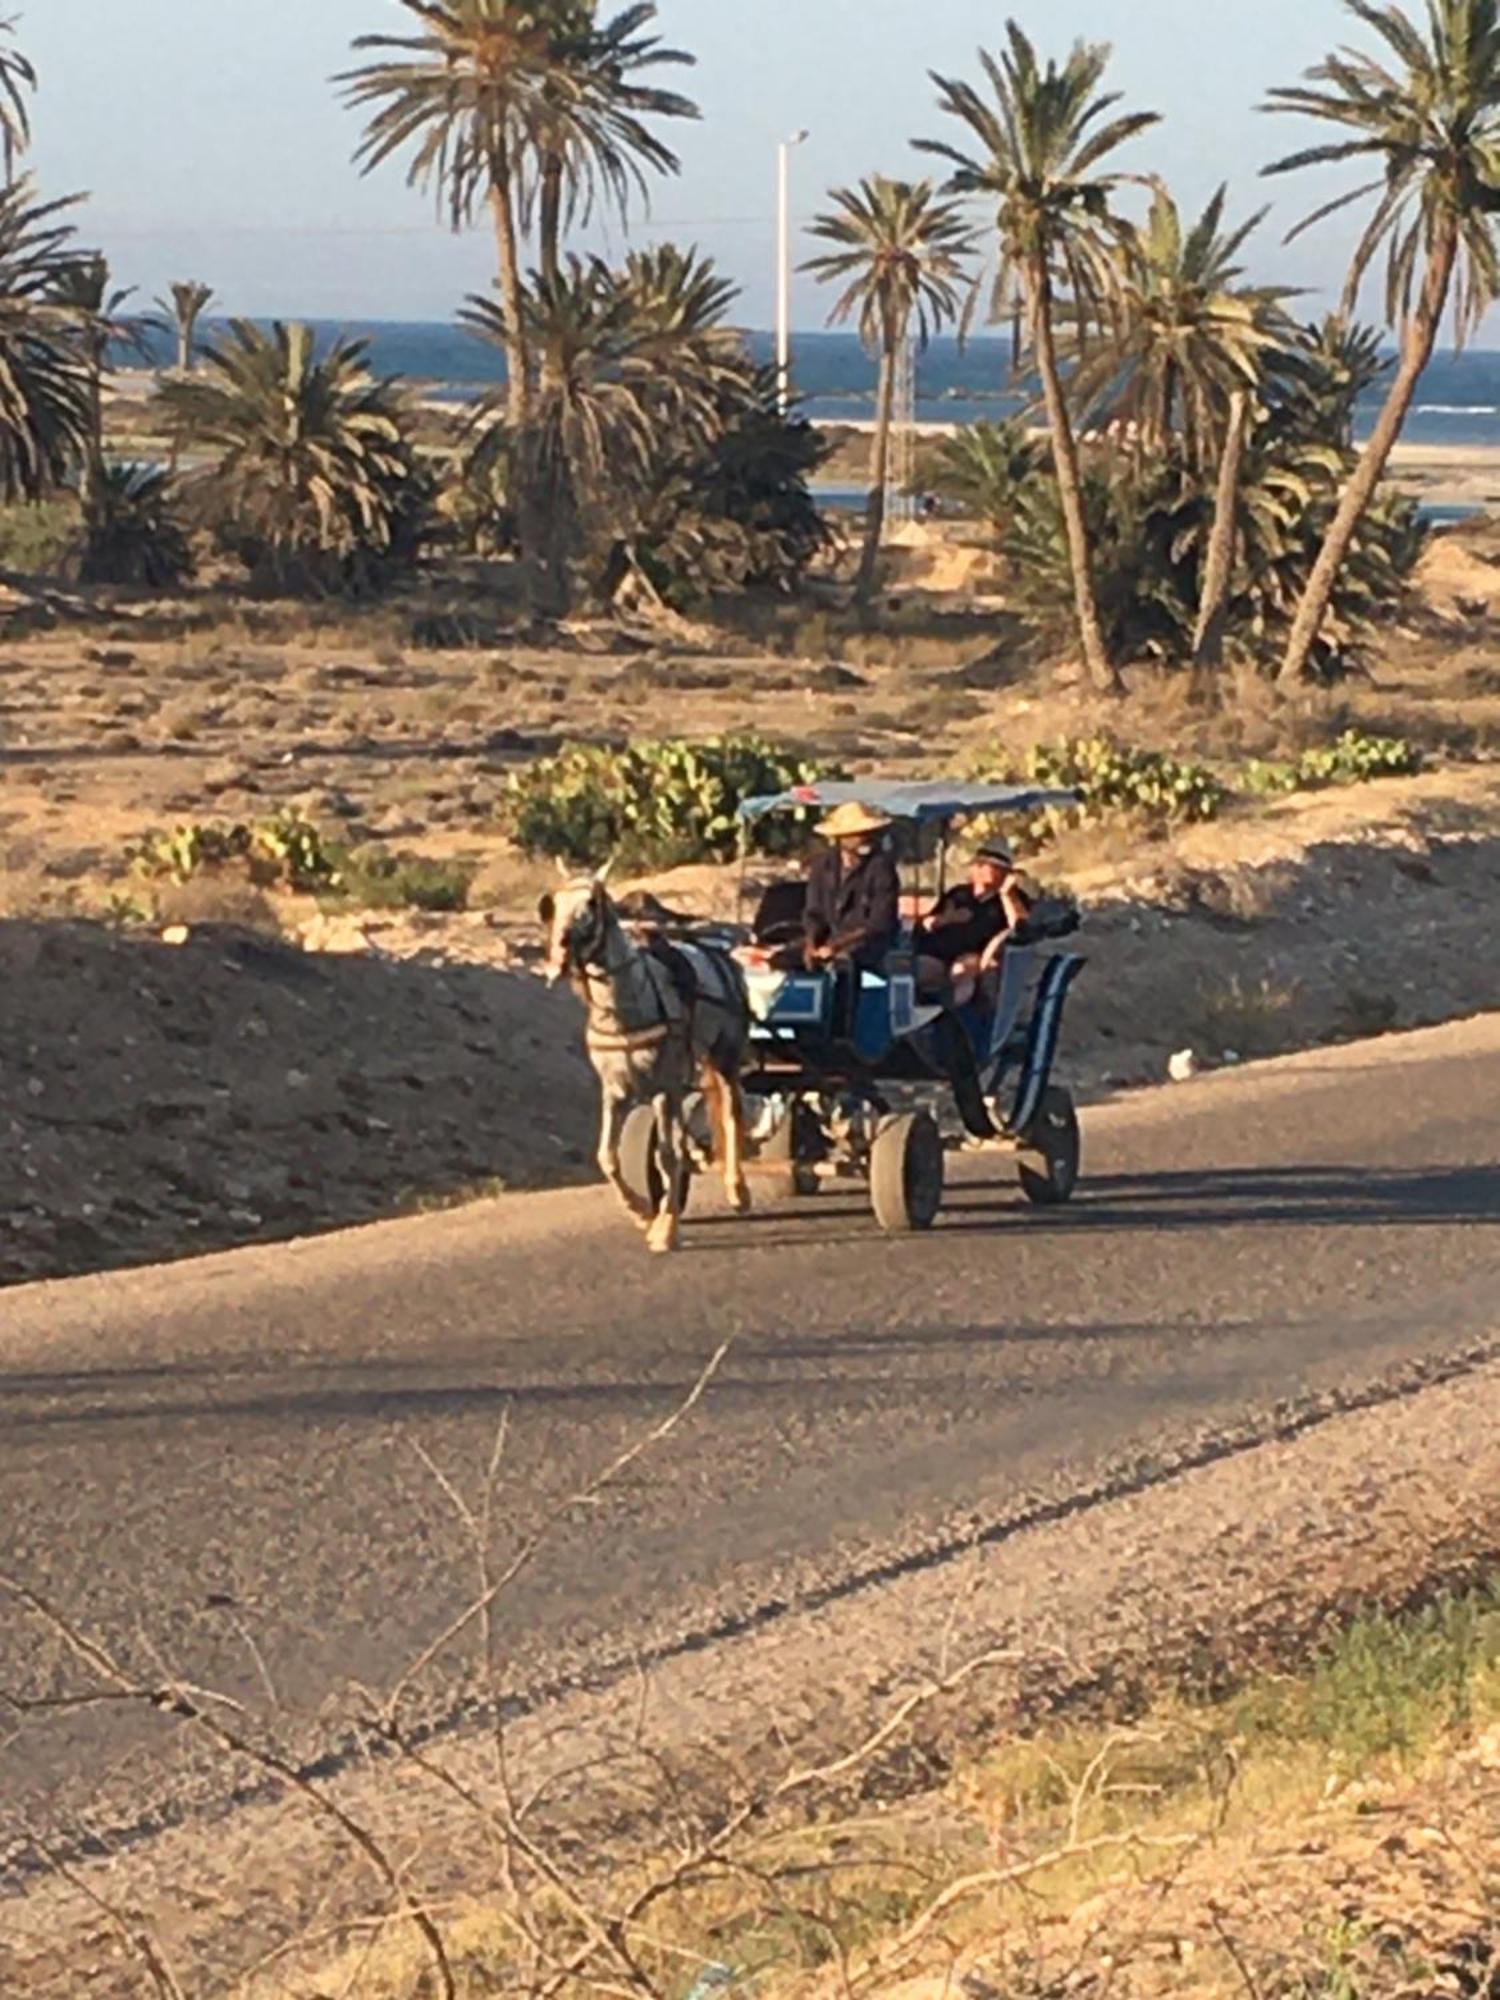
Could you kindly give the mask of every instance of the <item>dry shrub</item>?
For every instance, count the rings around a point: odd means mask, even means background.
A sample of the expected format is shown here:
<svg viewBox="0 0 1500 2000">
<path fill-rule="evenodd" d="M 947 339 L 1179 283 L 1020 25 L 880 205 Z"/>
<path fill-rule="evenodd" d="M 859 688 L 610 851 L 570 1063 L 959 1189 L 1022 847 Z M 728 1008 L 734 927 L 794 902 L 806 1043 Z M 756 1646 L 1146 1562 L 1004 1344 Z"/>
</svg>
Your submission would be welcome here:
<svg viewBox="0 0 1500 2000">
<path fill-rule="evenodd" d="M 1268 1056 L 1290 1048 L 1297 1042 L 1296 1014 L 1299 998 L 1298 989 L 1268 974 L 1254 980 L 1235 973 L 1221 982 L 1207 983 L 1200 989 L 1193 1021 L 1196 1040 L 1214 1054 L 1234 1053 L 1243 1056 Z"/>
<path fill-rule="evenodd" d="M 1398 1027 L 1401 1016 L 1401 1004 L 1393 993 L 1353 985 L 1346 989 L 1335 1012 L 1333 1033 L 1340 1040 L 1364 1040 L 1386 1035 Z"/>
<path fill-rule="evenodd" d="M 230 924 L 272 936 L 281 936 L 283 927 L 275 906 L 260 888 L 229 873 L 210 871 L 180 883 L 167 881 L 153 887 L 151 901 L 155 920 L 164 925 Z"/>
<path fill-rule="evenodd" d="M 41 865 L 29 861 L 0 869 L 0 919 L 16 919 L 57 914 L 61 893 L 59 884 Z"/>
<path fill-rule="evenodd" d="M 1191 907 L 1214 918 L 1247 927 L 1270 920 L 1297 885 L 1297 870 L 1289 865 L 1262 867 L 1240 867 L 1196 872 L 1187 880 Z"/>
</svg>

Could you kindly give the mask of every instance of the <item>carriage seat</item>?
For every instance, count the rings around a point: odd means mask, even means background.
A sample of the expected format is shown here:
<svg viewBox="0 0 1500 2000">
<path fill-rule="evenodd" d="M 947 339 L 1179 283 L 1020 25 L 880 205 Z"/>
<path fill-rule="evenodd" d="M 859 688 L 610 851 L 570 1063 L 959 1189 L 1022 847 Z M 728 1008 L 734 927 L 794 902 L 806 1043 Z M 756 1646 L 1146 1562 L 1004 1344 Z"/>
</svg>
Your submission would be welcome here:
<svg viewBox="0 0 1500 2000">
<path fill-rule="evenodd" d="M 1083 923 L 1082 913 L 1077 905 L 1057 896 L 1043 896 L 1037 901 L 1024 921 L 1012 931 L 1011 940 L 1015 945 L 1027 946 L 1063 940 L 1077 934 Z"/>
<path fill-rule="evenodd" d="M 793 878 L 771 883 L 764 892 L 751 923 L 751 938 L 756 945 L 773 946 L 799 942 L 803 935 L 809 884 L 805 880 Z"/>
</svg>

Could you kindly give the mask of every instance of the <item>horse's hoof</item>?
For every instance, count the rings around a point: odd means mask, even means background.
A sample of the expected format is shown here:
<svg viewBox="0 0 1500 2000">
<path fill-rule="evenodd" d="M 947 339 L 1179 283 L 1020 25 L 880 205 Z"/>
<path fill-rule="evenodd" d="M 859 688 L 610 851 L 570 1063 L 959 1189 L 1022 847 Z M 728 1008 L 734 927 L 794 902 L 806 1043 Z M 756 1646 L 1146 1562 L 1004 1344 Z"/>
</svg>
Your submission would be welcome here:
<svg viewBox="0 0 1500 2000">
<path fill-rule="evenodd" d="M 728 1197 L 731 1210 L 735 1215 L 744 1216 L 752 1211 L 752 1198 L 748 1186 L 742 1185 L 729 1191 Z"/>
<path fill-rule="evenodd" d="M 647 1246 L 652 1255 L 670 1255 L 679 1248 L 678 1230 L 675 1223 L 668 1218 L 667 1226 L 663 1227 L 658 1223 L 654 1223 L 648 1231 Z"/>
</svg>

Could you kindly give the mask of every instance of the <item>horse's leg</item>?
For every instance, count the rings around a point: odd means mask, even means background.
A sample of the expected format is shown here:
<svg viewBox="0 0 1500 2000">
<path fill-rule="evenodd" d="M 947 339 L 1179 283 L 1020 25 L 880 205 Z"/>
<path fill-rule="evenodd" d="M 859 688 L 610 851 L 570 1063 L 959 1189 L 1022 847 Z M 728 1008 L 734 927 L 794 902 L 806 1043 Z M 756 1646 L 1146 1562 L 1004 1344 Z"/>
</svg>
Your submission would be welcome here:
<svg viewBox="0 0 1500 2000">
<path fill-rule="evenodd" d="M 644 1227 L 650 1222 L 650 1214 L 637 1203 L 625 1184 L 620 1166 L 620 1145 L 625 1115 L 629 1107 L 630 1099 L 605 1084 L 602 1095 L 603 1107 L 598 1163 L 604 1177 L 633 1219 Z"/>
<path fill-rule="evenodd" d="M 735 1213 L 745 1214 L 751 1205 L 744 1169 L 744 1105 L 737 1081 L 710 1057 L 704 1072 L 714 1124 L 716 1148 L 714 1157 L 722 1170 L 726 1195 L 730 1206 Z"/>
<path fill-rule="evenodd" d="M 710 1123 L 712 1148 L 709 1166 L 722 1164 L 726 1158 L 727 1136 L 725 1123 L 726 1107 L 722 1078 L 710 1057 L 706 1057 L 703 1062 L 701 1081 Z"/>
<path fill-rule="evenodd" d="M 729 1073 L 721 1076 L 725 1104 L 724 1127 L 724 1173 L 726 1190 L 731 1207 L 738 1214 L 748 1213 L 751 1207 L 751 1197 L 744 1166 L 746 1126 L 744 1094 L 737 1074 Z"/>
<path fill-rule="evenodd" d="M 681 1129 L 681 1102 L 666 1092 L 660 1092 L 654 1100 L 656 1123 L 658 1170 L 662 1188 L 661 1200 L 648 1231 L 648 1248 L 655 1254 L 668 1254 L 678 1249 L 680 1230 L 680 1190 L 679 1161 L 684 1139 Z"/>
</svg>

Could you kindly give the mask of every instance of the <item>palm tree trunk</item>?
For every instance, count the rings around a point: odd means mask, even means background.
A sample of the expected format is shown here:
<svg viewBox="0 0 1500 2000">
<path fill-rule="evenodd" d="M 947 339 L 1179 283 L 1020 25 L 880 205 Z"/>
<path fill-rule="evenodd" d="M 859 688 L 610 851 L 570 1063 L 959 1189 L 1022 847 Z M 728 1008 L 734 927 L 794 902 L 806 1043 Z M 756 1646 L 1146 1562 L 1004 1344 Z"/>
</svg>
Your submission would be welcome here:
<svg viewBox="0 0 1500 2000">
<path fill-rule="evenodd" d="M 1278 685 L 1290 689 L 1303 679 L 1341 571 L 1361 519 L 1381 481 L 1392 450 L 1401 433 L 1418 384 L 1431 359 L 1446 305 L 1457 254 L 1457 225 L 1448 217 L 1432 249 L 1421 298 L 1404 337 L 1402 358 L 1375 427 L 1344 490 L 1296 614 L 1278 677 Z"/>
<path fill-rule="evenodd" d="M 104 457 L 103 432 L 103 356 L 96 348 L 91 348 L 89 359 L 89 431 L 80 472 L 79 498 L 86 515 L 91 513 L 97 502 L 102 485 Z"/>
<path fill-rule="evenodd" d="M 1097 691 L 1112 694 L 1123 692 L 1123 680 L 1107 653 L 1100 622 L 1092 571 L 1078 450 L 1058 368 L 1052 316 L 1051 280 L 1043 257 L 1032 257 L 1027 268 L 1027 288 L 1034 347 L 1048 417 L 1055 470 L 1067 536 L 1081 644 L 1089 677 Z"/>
<path fill-rule="evenodd" d="M 194 322 L 191 317 L 184 315 L 179 318 L 177 334 L 177 369 L 179 373 L 186 374 L 192 369 Z"/>
<path fill-rule="evenodd" d="M 1216 492 L 1214 522 L 1206 557 L 1192 662 L 1196 668 L 1213 668 L 1221 664 L 1224 633 L 1234 563 L 1240 478 L 1249 426 L 1250 395 L 1242 389 L 1233 394 Z"/>
<path fill-rule="evenodd" d="M 894 410 L 896 369 L 894 351 L 888 347 L 881 357 L 876 424 L 871 458 L 870 481 L 862 554 L 856 585 L 856 599 L 862 605 L 868 604 L 874 592 L 885 523 L 890 444 Z"/>
<path fill-rule="evenodd" d="M 1164 373 L 1160 418 L 1161 422 L 1160 432 L 1151 442 L 1155 455 L 1163 456 L 1167 453 L 1173 436 L 1175 407 L 1177 398 L 1177 381 L 1175 364 L 1169 360 Z M 1184 436 L 1184 454 L 1189 464 L 1193 462 L 1192 441 L 1189 434 L 1190 428 L 1185 409 Z"/>
<path fill-rule="evenodd" d="M 551 283 L 560 276 L 564 168 L 562 158 L 550 153 L 543 164 L 538 212 L 539 265 L 543 278 Z"/>
<path fill-rule="evenodd" d="M 507 334 L 508 404 L 509 419 L 514 427 L 524 423 L 530 411 L 529 362 L 523 312 L 523 290 L 519 245 L 515 220 L 508 155 L 501 149 L 492 164 L 491 206 L 496 230 L 498 258 L 498 281 Z"/>
</svg>

